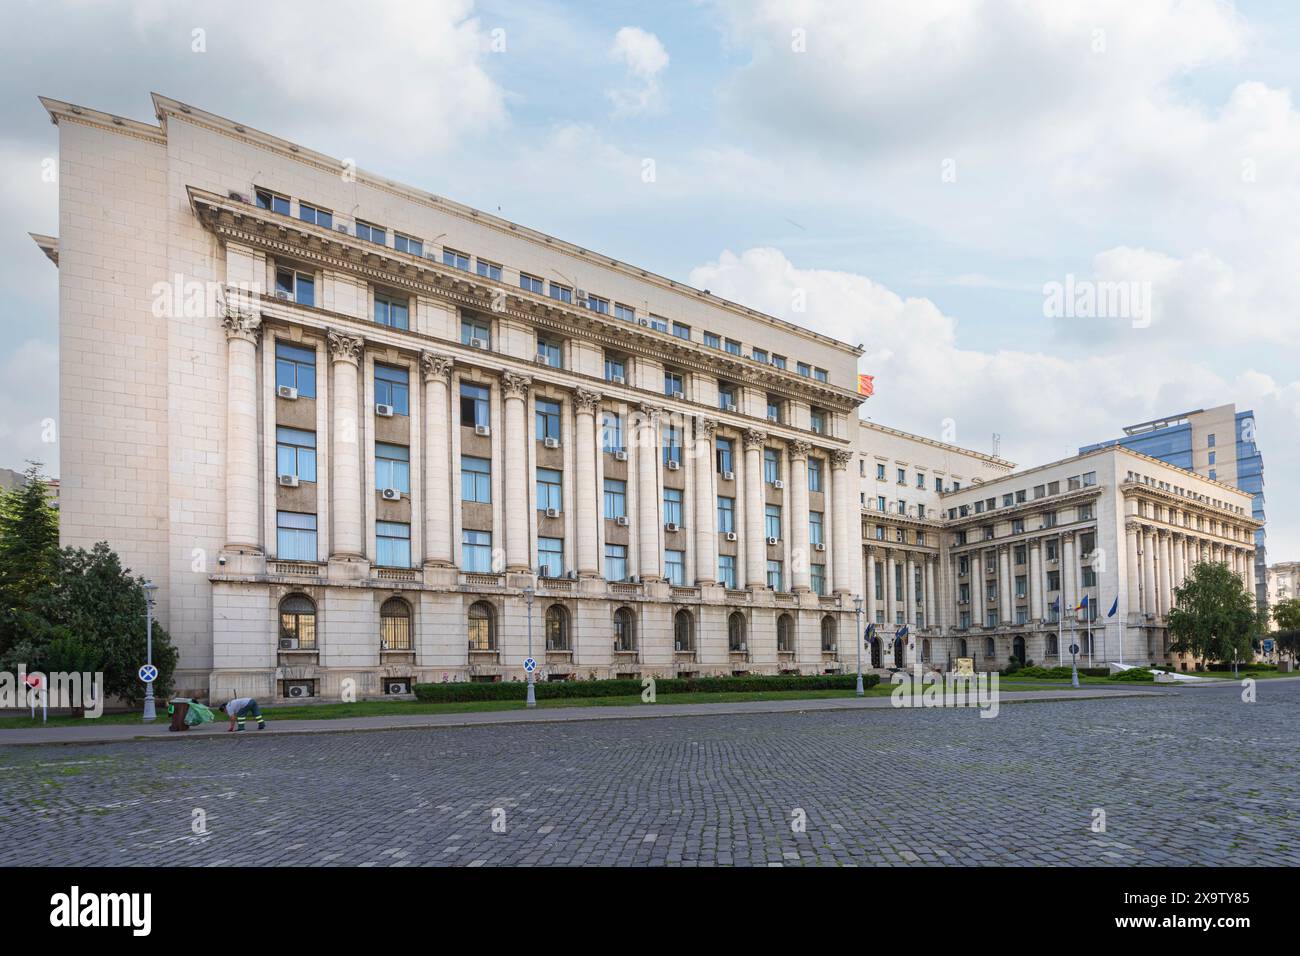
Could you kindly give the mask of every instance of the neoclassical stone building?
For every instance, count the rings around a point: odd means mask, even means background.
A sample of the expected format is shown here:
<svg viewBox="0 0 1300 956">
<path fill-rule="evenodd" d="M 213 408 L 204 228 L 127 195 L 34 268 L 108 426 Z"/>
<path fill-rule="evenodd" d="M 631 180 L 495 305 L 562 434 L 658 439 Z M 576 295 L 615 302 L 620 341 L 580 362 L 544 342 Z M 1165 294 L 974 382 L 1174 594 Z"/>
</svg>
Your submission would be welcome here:
<svg viewBox="0 0 1300 956">
<path fill-rule="evenodd" d="M 1160 620 L 1192 541 L 1236 562 L 1253 529 L 1248 495 L 1121 449 L 1017 473 L 1010 462 L 858 420 L 858 348 L 450 200 L 359 172 L 326 156 L 164 97 L 155 97 L 156 126 L 45 99 L 60 136 L 60 236 L 36 238 L 60 269 L 61 535 L 68 545 L 108 540 L 130 566 L 158 584 L 159 614 L 179 648 L 181 689 L 262 697 L 400 694 L 416 681 L 520 679 L 530 648 L 543 680 L 633 675 L 823 672 L 855 667 L 858 613 L 885 626 L 874 664 L 890 665 L 894 627 L 911 625 L 896 659 L 941 664 L 958 653 L 1002 662 L 1012 652 L 1048 656 L 1051 595 L 1121 594 L 1126 654 L 1163 654 Z M 1024 530 L 1054 506 L 1059 524 Z M 1079 489 L 1065 471 L 1095 476 Z"/>
</svg>

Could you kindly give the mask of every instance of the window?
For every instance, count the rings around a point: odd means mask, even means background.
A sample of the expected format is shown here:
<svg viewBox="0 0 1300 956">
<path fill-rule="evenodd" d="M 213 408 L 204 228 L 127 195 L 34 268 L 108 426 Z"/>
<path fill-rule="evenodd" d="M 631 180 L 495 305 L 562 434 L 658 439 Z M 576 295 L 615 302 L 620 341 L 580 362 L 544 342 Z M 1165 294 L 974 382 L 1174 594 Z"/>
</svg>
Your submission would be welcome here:
<svg viewBox="0 0 1300 956">
<path fill-rule="evenodd" d="M 567 610 L 561 605 L 551 605 L 545 612 L 544 624 L 546 645 L 546 651 L 566 652 L 570 650 L 569 637 L 569 620 Z"/>
<path fill-rule="evenodd" d="M 998 610 L 987 610 L 985 617 L 985 626 L 988 628 L 996 628 L 998 625 Z"/>
<path fill-rule="evenodd" d="M 461 341 L 463 345 L 473 345 L 480 348 L 491 348 L 491 330 L 489 320 L 467 316 L 462 318 L 461 325 Z"/>
<path fill-rule="evenodd" d="M 1094 519 L 1093 505 L 1090 503 L 1089 503 L 1078 506 L 1077 513 L 1077 519 L 1081 521 Z"/>
<path fill-rule="evenodd" d="M 941 493 L 943 490 L 943 482 L 941 476 L 934 476 L 934 491 Z"/>
<path fill-rule="evenodd" d="M 611 454 L 624 450 L 622 430 L 622 418 L 617 412 L 605 411 L 602 415 L 602 440 L 603 452 Z"/>
<path fill-rule="evenodd" d="M 394 233 L 394 248 L 398 251 L 407 253 L 422 258 L 424 254 L 422 241 L 416 238 L 411 237 L 398 233 Z"/>
<path fill-rule="evenodd" d="M 558 441 L 561 436 L 561 404 L 559 400 L 539 398 L 535 400 L 535 422 L 536 440 L 553 439 Z"/>
<path fill-rule="evenodd" d="M 785 356 L 773 354 L 772 359 L 772 365 L 781 370 L 785 370 L 787 367 L 787 360 Z"/>
<path fill-rule="evenodd" d="M 720 410 L 729 411 L 735 411 L 738 406 L 736 398 L 736 387 L 728 383 L 719 382 L 718 389 L 718 406 Z"/>
<path fill-rule="evenodd" d="M 763 451 L 763 464 L 764 480 L 767 484 L 771 484 L 780 479 L 781 472 L 780 467 L 780 458 L 778 450 L 773 448 L 765 448 Z"/>
<path fill-rule="evenodd" d="M 587 299 L 579 303 L 589 309 L 602 314 L 609 314 L 610 310 L 610 304 L 609 300 L 594 295 L 588 294 Z"/>
<path fill-rule="evenodd" d="M 497 281 L 501 281 L 503 276 L 503 270 L 501 265 L 479 258 L 476 261 L 476 271 L 479 276 L 488 278 Z"/>
<path fill-rule="evenodd" d="M 1057 512 L 1053 511 L 1048 511 L 1043 514 L 1043 527 L 1050 528 L 1057 526 Z"/>
<path fill-rule="evenodd" d="M 489 459 L 462 455 L 461 464 L 462 502 L 491 503 L 491 463 Z"/>
<path fill-rule="evenodd" d="M 573 300 L 573 291 L 571 287 L 551 281 L 549 285 L 548 293 L 551 298 L 564 303 L 571 304 Z"/>
<path fill-rule="evenodd" d="M 462 568 L 465 572 L 474 573 L 492 573 L 492 536 L 490 532 L 465 529 L 462 533 Z"/>
<path fill-rule="evenodd" d="M 409 416 L 409 374 L 406 369 L 383 365 L 377 363 L 374 367 L 374 381 L 375 403 L 390 406 L 394 415 Z"/>
<path fill-rule="evenodd" d="M 467 613 L 468 644 L 471 652 L 487 652 L 496 651 L 495 612 L 491 605 L 484 601 L 478 601 L 471 605 Z"/>
<path fill-rule="evenodd" d="M 810 410 L 810 427 L 813 432 L 819 434 L 825 434 L 826 430 L 825 419 L 825 413 L 820 409 L 814 408 Z"/>
<path fill-rule="evenodd" d="M 1015 609 L 1015 623 L 1018 625 L 1024 625 L 1028 623 L 1028 608 L 1022 606 Z"/>
<path fill-rule="evenodd" d="M 358 219 L 355 224 L 357 237 L 380 245 L 386 245 L 387 232 L 385 227 L 374 225 Z"/>
<path fill-rule="evenodd" d="M 886 476 L 886 466 L 882 463 L 877 463 L 876 470 L 876 480 L 881 481 L 885 480 Z"/>
<path fill-rule="evenodd" d="M 810 582 L 813 592 L 819 595 L 823 596 L 827 594 L 826 580 L 826 570 L 825 565 L 819 564 L 813 564 L 809 566 L 810 576 Z"/>
<path fill-rule="evenodd" d="M 470 257 L 468 254 L 452 249 L 444 247 L 442 255 L 443 264 L 464 271 L 469 271 Z"/>
<path fill-rule="evenodd" d="M 1023 575 L 1019 575 L 1015 577 L 1015 598 L 1020 599 L 1026 598 L 1027 593 L 1027 577 Z"/>
<path fill-rule="evenodd" d="M 466 427 L 487 426 L 490 421 L 490 392 L 488 387 L 462 381 L 461 388 L 461 425 Z"/>
<path fill-rule="evenodd" d="M 299 216 L 300 220 L 318 225 L 327 229 L 333 229 L 332 212 L 306 203 L 299 202 Z"/>
<path fill-rule="evenodd" d="M 801 376 L 806 377 L 810 377 L 811 373 L 811 368 L 808 363 L 802 362 L 797 362 L 797 373 Z"/>
<path fill-rule="evenodd" d="M 544 280 L 540 278 L 520 272 L 520 288 L 539 295 L 543 293 Z"/>
<path fill-rule="evenodd" d="M 615 612 L 613 624 L 616 652 L 629 653 L 636 651 L 636 639 L 635 618 L 633 612 L 628 607 L 622 607 Z"/>
<path fill-rule="evenodd" d="M 1047 574 L 1047 591 L 1060 591 L 1060 586 L 1061 574 L 1059 570 L 1050 570 Z"/>
<path fill-rule="evenodd" d="M 769 359 L 767 351 L 762 349 L 754 348 L 751 353 L 752 360 L 768 365 Z"/>
<path fill-rule="evenodd" d="M 718 532 L 723 534 L 735 532 L 735 498 L 719 496 L 717 500 L 718 504 L 717 512 L 718 516 Z"/>
<path fill-rule="evenodd" d="M 691 336 L 691 326 L 674 321 L 671 327 L 673 336 L 690 341 Z"/>
<path fill-rule="evenodd" d="M 380 616 L 380 650 L 395 651 L 411 651 L 411 608 L 404 600 L 394 597 L 387 600 L 381 605 Z"/>
<path fill-rule="evenodd" d="M 665 575 L 670 585 L 680 587 L 685 584 L 685 552 L 681 550 L 665 550 Z"/>
<path fill-rule="evenodd" d="M 374 319 L 377 324 L 403 330 L 409 329 L 409 314 L 408 301 L 383 295 L 377 293 L 374 298 Z"/>
<path fill-rule="evenodd" d="M 1046 542 L 1045 551 L 1045 560 L 1050 561 L 1055 561 L 1058 557 L 1058 542 L 1054 539 Z"/>
<path fill-rule="evenodd" d="M 828 370 L 821 368 L 816 368 L 814 371 L 814 376 L 815 380 L 824 383 L 828 381 Z"/>
<path fill-rule="evenodd" d="M 675 462 L 679 467 L 682 463 L 683 453 L 683 432 L 681 427 L 676 425 L 666 425 L 663 430 L 663 442 L 662 455 L 664 463 Z"/>
<path fill-rule="evenodd" d="M 782 421 L 780 401 L 769 396 L 767 400 L 767 416 L 770 421 L 777 423 Z"/>
<path fill-rule="evenodd" d="M 276 297 L 286 298 L 299 304 L 310 307 L 315 305 L 314 294 L 314 276 L 309 273 L 300 272 L 290 269 L 278 269 L 276 275 Z"/>
<path fill-rule="evenodd" d="M 1014 562 L 1017 566 L 1021 566 L 1027 563 L 1027 545 L 1018 545 L 1013 549 Z"/>
<path fill-rule="evenodd" d="M 734 473 L 733 448 L 733 440 L 725 438 L 716 438 L 715 443 L 716 470 L 719 474 Z"/>
<path fill-rule="evenodd" d="M 377 543 L 376 554 L 377 564 L 381 566 L 407 568 L 411 566 L 410 525 L 406 523 L 376 521 L 376 535 Z"/>
<path fill-rule="evenodd" d="M 539 337 L 537 341 L 537 357 L 547 365 L 553 368 L 563 368 L 562 344 L 552 339 Z"/>
<path fill-rule="evenodd" d="M 814 546 L 824 543 L 824 530 L 823 523 L 824 517 L 822 512 L 809 511 L 809 543 Z"/>
<path fill-rule="evenodd" d="M 620 303 L 615 303 L 614 310 L 614 314 L 616 318 L 631 322 L 636 321 L 636 313 L 633 307 Z"/>
<path fill-rule="evenodd" d="M 297 389 L 297 393 L 300 398 L 315 398 L 315 367 L 316 353 L 314 348 L 293 345 L 279 339 L 276 343 L 276 387 L 291 387 Z"/>
<path fill-rule="evenodd" d="M 626 382 L 626 363 L 624 359 L 620 357 L 614 357 L 607 355 L 605 359 L 605 380 L 612 382 Z"/>
<path fill-rule="evenodd" d="M 684 393 L 684 377 L 679 373 L 665 371 L 664 380 L 664 394 L 668 396 L 681 397 Z"/>
<path fill-rule="evenodd" d="M 295 594 L 284 597 L 279 607 L 279 639 L 295 642 L 296 649 L 316 649 L 316 611 L 314 603 L 304 595 Z"/>
<path fill-rule="evenodd" d="M 1024 520 L 1023 518 L 1012 519 L 1011 526 L 1011 530 L 1012 534 L 1019 534 L 1024 533 L 1025 529 Z"/>
<path fill-rule="evenodd" d="M 769 538 L 781 539 L 781 506 L 768 503 L 765 507 L 765 536 Z"/>
<path fill-rule="evenodd" d="M 823 653 L 834 653 L 837 649 L 836 622 L 833 616 L 827 615 L 822 619 L 820 631 L 821 631 L 821 649 Z"/>
<path fill-rule="evenodd" d="M 1216 446 L 1216 435 L 1213 433 L 1209 433 L 1207 436 L 1207 446 L 1212 448 Z"/>
<path fill-rule="evenodd" d="M 883 513 L 887 507 L 885 496 L 877 496 L 876 501 L 876 510 Z"/>
<path fill-rule="evenodd" d="M 663 495 L 663 519 L 666 524 L 676 524 L 679 528 L 684 525 L 683 518 L 683 489 L 665 488 Z"/>
<path fill-rule="evenodd" d="M 545 577 L 560 577 L 564 575 L 563 552 L 563 540 L 559 538 L 538 536 L 538 573 Z"/>
<path fill-rule="evenodd" d="M 604 482 L 604 517 L 608 520 L 614 520 L 626 516 L 626 481 L 606 478 Z"/>
<path fill-rule="evenodd" d="M 317 562 L 317 516 L 313 514 L 279 511 L 277 515 L 277 558 L 286 561 L 302 561 Z"/>
<path fill-rule="evenodd" d="M 276 430 L 277 440 L 277 474 L 295 476 L 301 481 L 316 482 L 316 436 L 314 432 L 278 426 Z"/>
<path fill-rule="evenodd" d="M 692 615 L 687 611 L 683 609 L 677 611 L 674 617 L 674 639 L 675 651 L 685 653 L 693 652 L 695 648 L 693 620 Z"/>
<path fill-rule="evenodd" d="M 741 653 L 747 651 L 747 622 L 742 612 L 734 611 L 728 617 L 728 647 L 730 653 Z"/>
<path fill-rule="evenodd" d="M 724 346 L 726 352 L 731 355 L 740 356 L 742 353 L 742 344 L 738 341 L 727 339 Z"/>
<path fill-rule="evenodd" d="M 703 341 L 706 347 L 709 347 L 717 349 L 721 349 L 721 338 L 715 333 L 705 331 L 703 334 Z"/>
<path fill-rule="evenodd" d="M 823 460 L 819 458 L 810 456 L 807 461 L 808 485 L 809 492 L 821 492 L 824 490 L 823 481 Z"/>
<path fill-rule="evenodd" d="M 262 189 L 256 189 L 255 195 L 257 207 L 288 216 L 290 212 L 290 201 L 288 197 Z"/>
<path fill-rule="evenodd" d="M 605 578 L 610 581 L 625 581 L 628 575 L 627 568 L 627 546 L 607 543 L 605 547 Z"/>
<path fill-rule="evenodd" d="M 562 510 L 562 473 L 557 470 L 545 468 L 536 468 L 536 481 L 537 509 L 544 511 L 552 509 L 558 511 Z"/>
<path fill-rule="evenodd" d="M 376 459 L 375 468 L 377 489 L 396 489 L 404 494 L 410 494 L 410 456 L 409 447 L 377 442 L 375 448 Z"/>
<path fill-rule="evenodd" d="M 718 555 L 718 581 L 727 589 L 735 590 L 737 586 L 736 563 L 736 557 L 732 555 Z"/>
</svg>

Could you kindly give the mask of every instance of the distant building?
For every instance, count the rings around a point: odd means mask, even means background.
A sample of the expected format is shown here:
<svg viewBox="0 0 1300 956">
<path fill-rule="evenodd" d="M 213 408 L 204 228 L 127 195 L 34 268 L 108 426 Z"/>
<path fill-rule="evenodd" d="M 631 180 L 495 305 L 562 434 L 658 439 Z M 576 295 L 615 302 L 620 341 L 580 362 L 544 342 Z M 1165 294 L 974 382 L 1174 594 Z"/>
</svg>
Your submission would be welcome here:
<svg viewBox="0 0 1300 956">
<path fill-rule="evenodd" d="M 1292 561 L 1276 563 L 1269 567 L 1267 573 L 1267 590 L 1269 606 L 1273 606 L 1280 602 L 1300 597 L 1300 562 Z"/>
<path fill-rule="evenodd" d="M 1265 543 L 1265 511 L 1263 463 L 1256 441 L 1254 411 L 1237 411 L 1232 403 L 1211 408 L 1185 412 L 1125 427 L 1125 437 L 1082 447 L 1080 454 L 1112 445 L 1120 445 L 1245 491 L 1253 496 L 1252 516 L 1262 524 L 1256 532 L 1255 568 L 1255 590 L 1258 607 L 1267 607 L 1269 603 L 1268 576 Z"/>
</svg>

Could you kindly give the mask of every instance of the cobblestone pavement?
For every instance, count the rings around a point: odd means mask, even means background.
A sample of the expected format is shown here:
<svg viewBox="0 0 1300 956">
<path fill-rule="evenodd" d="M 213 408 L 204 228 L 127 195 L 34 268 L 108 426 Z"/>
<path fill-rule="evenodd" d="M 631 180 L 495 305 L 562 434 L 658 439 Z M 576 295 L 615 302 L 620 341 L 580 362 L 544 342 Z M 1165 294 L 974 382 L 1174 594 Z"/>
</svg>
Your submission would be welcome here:
<svg viewBox="0 0 1300 956">
<path fill-rule="evenodd" d="M 1238 686 L 1186 689 L 1167 697 L 1009 704 L 992 720 L 969 710 L 846 711 L 315 735 L 245 735 L 87 746 L 0 748 L 0 864 L 41 863 L 67 865 L 168 863 L 262 865 L 904 865 L 971 864 L 1120 865 L 1231 864 L 1300 865 L 1300 683 L 1261 681 L 1256 704 L 1242 704 Z M 1105 812 L 1105 833 L 1091 832 L 1097 809 Z M 193 832 L 200 810 L 206 817 L 206 834 Z"/>
</svg>

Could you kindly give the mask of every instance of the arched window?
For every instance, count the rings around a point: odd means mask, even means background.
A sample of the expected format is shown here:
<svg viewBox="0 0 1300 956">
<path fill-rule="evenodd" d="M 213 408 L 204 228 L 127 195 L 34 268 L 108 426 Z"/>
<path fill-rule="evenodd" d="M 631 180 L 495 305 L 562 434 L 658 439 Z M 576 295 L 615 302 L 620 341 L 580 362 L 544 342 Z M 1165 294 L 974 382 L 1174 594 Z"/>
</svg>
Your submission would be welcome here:
<svg viewBox="0 0 1300 956">
<path fill-rule="evenodd" d="M 1057 635 L 1048 633 L 1046 643 L 1046 656 L 1058 656 L 1058 644 Z"/>
<path fill-rule="evenodd" d="M 626 607 L 621 607 L 615 612 L 614 621 L 615 651 L 628 653 L 636 650 L 635 618 L 632 611 Z"/>
<path fill-rule="evenodd" d="M 996 655 L 995 643 L 994 638 L 990 637 L 986 639 L 985 646 L 985 656 L 989 658 L 994 658 Z"/>
<path fill-rule="evenodd" d="M 393 597 L 385 601 L 381 607 L 380 616 L 380 627 L 381 649 L 389 651 L 409 651 L 411 647 L 411 609 L 404 599 Z"/>
<path fill-rule="evenodd" d="M 959 638 L 959 657 L 965 658 L 969 657 L 967 640 L 964 638 Z"/>
<path fill-rule="evenodd" d="M 294 594 L 286 597 L 280 602 L 280 638 L 282 642 L 292 641 L 292 644 L 281 643 L 283 649 L 316 649 L 316 609 L 314 603 L 304 595 Z"/>
<path fill-rule="evenodd" d="M 747 623 L 744 615 L 737 610 L 728 617 L 728 641 L 729 651 L 733 653 L 747 652 Z"/>
<path fill-rule="evenodd" d="M 780 614 L 777 620 L 777 648 L 779 652 L 793 653 L 795 649 L 794 640 L 794 626 L 792 617 L 788 614 Z"/>
<path fill-rule="evenodd" d="M 675 650 L 679 652 L 693 652 L 695 648 L 694 643 L 693 617 L 689 611 L 682 609 L 677 611 L 674 617 L 674 638 Z"/>
<path fill-rule="evenodd" d="M 836 622 L 833 616 L 828 615 L 822 618 L 821 627 L 821 648 L 824 653 L 834 653 L 837 649 L 837 631 Z"/>
<path fill-rule="evenodd" d="M 931 661 L 931 643 L 930 639 L 926 638 L 922 640 L 922 661 Z"/>
<path fill-rule="evenodd" d="M 491 603 L 479 601 L 471 605 L 468 611 L 467 618 L 469 647 L 470 651 L 496 651 L 495 613 Z"/>
<path fill-rule="evenodd" d="M 545 617 L 546 649 L 550 651 L 570 651 L 569 622 L 568 611 L 561 605 L 555 604 L 548 607 Z"/>
</svg>

